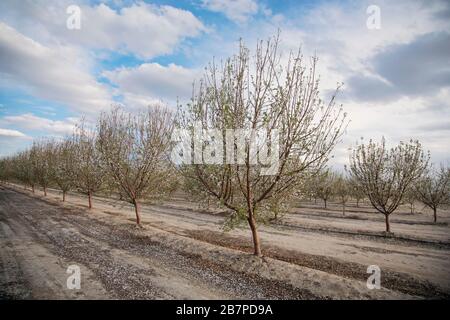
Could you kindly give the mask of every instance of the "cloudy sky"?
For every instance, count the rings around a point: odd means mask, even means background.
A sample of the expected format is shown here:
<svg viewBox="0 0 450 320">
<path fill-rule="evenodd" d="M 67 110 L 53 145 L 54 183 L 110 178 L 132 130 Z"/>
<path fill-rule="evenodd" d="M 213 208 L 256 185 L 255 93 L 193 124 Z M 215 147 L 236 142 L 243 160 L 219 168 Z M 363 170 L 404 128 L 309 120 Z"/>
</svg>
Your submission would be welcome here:
<svg viewBox="0 0 450 320">
<path fill-rule="evenodd" d="M 121 103 L 130 109 L 136 109 L 159 101 L 174 107 L 176 100 L 185 101 L 190 97 L 192 80 L 197 79 L 208 60 L 224 58 L 236 52 L 239 37 L 252 47 L 257 39 L 264 39 L 281 30 L 281 48 L 285 53 L 300 46 L 306 56 L 316 53 L 319 58 L 322 93 L 330 92 L 339 81 L 345 84 L 338 98 L 351 120 L 344 140 L 335 151 L 334 165 L 339 166 L 347 162 L 349 147 L 362 137 L 379 140 L 383 136 L 392 144 L 412 138 L 420 140 L 431 153 L 434 162 L 450 163 L 450 2 L 446 0 L 367 1 L 235 0 L 140 1 L 124 0 L 101 1 L 65 0 L 51 1 L 1 0 L 0 5 L 0 156 L 5 156 L 25 147 L 37 136 L 63 136 L 70 132 L 80 117 L 94 118 L 99 112 L 115 103 Z M 71 16 L 70 5 L 79 6 L 81 17 L 80 29 L 69 29 L 66 22 Z M 379 7 L 380 28 L 367 28 L 374 16 L 371 5 Z"/>
</svg>

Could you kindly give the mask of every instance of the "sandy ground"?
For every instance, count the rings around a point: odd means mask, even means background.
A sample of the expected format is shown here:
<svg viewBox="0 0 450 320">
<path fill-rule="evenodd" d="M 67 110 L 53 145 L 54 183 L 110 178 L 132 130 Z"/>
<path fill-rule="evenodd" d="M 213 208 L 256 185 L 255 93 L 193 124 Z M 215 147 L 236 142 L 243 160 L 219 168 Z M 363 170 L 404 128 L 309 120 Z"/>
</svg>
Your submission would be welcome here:
<svg viewBox="0 0 450 320">
<path fill-rule="evenodd" d="M 58 191 L 52 190 L 44 202 L 41 194 L 34 195 L 19 188 L 8 187 L 0 189 L 0 239 L 1 247 L 0 298 L 53 298 L 70 299 L 103 298 L 164 299 L 168 298 L 187 299 L 243 298 L 308 299 L 340 298 L 359 299 L 414 298 L 448 298 L 450 290 L 450 250 L 448 220 L 448 212 L 444 212 L 439 225 L 433 225 L 429 214 L 409 214 L 401 212 L 391 221 L 396 238 L 387 239 L 382 236 L 383 220 L 368 207 L 350 209 L 344 217 L 336 204 L 326 211 L 311 203 L 303 203 L 276 223 L 260 228 L 265 259 L 250 256 L 251 244 L 248 229 L 240 229 L 224 234 L 220 229 L 224 216 L 216 211 L 200 210 L 197 205 L 181 197 L 174 197 L 170 202 L 143 206 L 144 231 L 133 226 L 134 214 L 129 205 L 119 201 L 96 197 L 93 211 L 85 210 L 86 198 L 76 194 L 68 195 L 68 201 L 63 204 Z M 379 265 L 382 271 L 382 290 L 368 290 L 365 283 L 367 265 Z M 80 265 L 82 272 L 82 290 L 67 290 L 65 282 L 67 278 L 66 269 L 71 264 Z"/>
</svg>

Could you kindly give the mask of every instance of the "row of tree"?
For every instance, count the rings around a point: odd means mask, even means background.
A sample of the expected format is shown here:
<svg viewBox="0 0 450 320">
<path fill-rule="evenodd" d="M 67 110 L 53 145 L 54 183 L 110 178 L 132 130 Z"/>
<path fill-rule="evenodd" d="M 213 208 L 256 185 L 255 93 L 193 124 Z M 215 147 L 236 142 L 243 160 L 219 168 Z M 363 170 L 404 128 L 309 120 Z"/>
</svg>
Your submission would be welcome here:
<svg viewBox="0 0 450 320">
<path fill-rule="evenodd" d="M 389 215 L 396 210 L 399 204 L 406 203 L 410 205 L 412 214 L 416 202 L 421 202 L 433 211 L 433 217 L 435 224 L 437 221 L 437 211 L 440 206 L 450 204 L 450 169 L 442 166 L 439 168 L 428 168 L 419 176 L 410 183 L 399 201 L 399 194 L 403 188 L 390 188 L 390 194 L 385 194 L 383 187 L 384 183 L 379 176 L 376 189 L 365 191 L 363 184 L 369 182 L 362 179 L 366 177 L 359 178 L 350 172 L 340 173 L 334 172 L 329 169 L 323 170 L 316 175 L 312 176 L 304 191 L 305 195 L 314 198 L 315 204 L 318 198 L 322 200 L 325 208 L 327 208 L 327 203 L 330 199 L 337 200 L 342 206 L 342 213 L 345 215 L 347 203 L 353 198 L 356 202 L 356 207 L 359 207 L 360 201 L 367 198 L 370 200 L 372 205 L 385 215 Z M 406 184 L 407 180 L 401 181 L 396 181 L 392 180 L 388 183 L 401 184 Z M 387 201 L 391 203 L 398 203 L 397 206 L 388 207 Z M 389 221 L 387 221 L 387 227 L 386 231 L 390 231 L 389 226 Z M 382 208 L 390 208 L 390 212 L 389 210 Z"/>
<path fill-rule="evenodd" d="M 90 128 L 81 122 L 72 135 L 62 141 L 48 140 L 35 141 L 30 149 L 0 161 L 0 174 L 2 179 L 19 181 L 34 189 L 37 184 L 45 190 L 54 183 L 63 191 L 63 200 L 67 191 L 74 190 L 87 194 L 90 209 L 93 195 L 103 189 L 115 192 L 134 205 L 137 225 L 140 225 L 140 204 L 143 199 L 160 198 L 181 185 L 197 201 L 215 201 L 216 205 L 226 208 L 231 212 L 226 226 L 231 228 L 246 222 L 251 230 L 255 255 L 261 255 L 258 225 L 269 221 L 280 212 L 284 212 L 311 186 L 317 187 L 316 193 L 326 201 L 333 190 L 346 202 L 350 193 L 359 199 L 364 195 L 378 211 L 386 215 L 386 229 L 389 233 L 389 215 L 397 208 L 409 187 L 424 174 L 428 165 L 428 159 L 418 142 L 403 143 L 392 149 L 386 149 L 384 142 L 363 144 L 354 149 L 348 171 L 353 183 L 348 183 L 344 176 L 333 178 L 331 173 L 322 173 L 333 149 L 340 140 L 347 126 L 346 115 L 335 99 L 340 86 L 326 103 L 320 97 L 318 76 L 316 72 L 317 58 L 313 57 L 307 67 L 300 51 L 290 53 L 284 64 L 278 51 L 279 41 L 277 37 L 264 42 L 258 42 L 254 56 L 242 43 L 238 53 L 220 64 L 212 63 L 206 68 L 204 77 L 198 86 L 194 86 L 192 101 L 175 114 L 157 106 L 138 113 L 128 113 L 118 107 L 101 115 L 96 125 Z M 192 164 L 173 164 L 169 158 L 174 146 L 171 137 L 175 129 L 181 129 L 195 137 L 197 125 L 204 129 L 215 129 L 214 134 L 209 131 L 202 132 L 201 145 L 188 144 L 202 156 Z M 227 137 L 228 129 L 266 132 L 261 138 L 268 147 L 258 151 L 276 162 L 274 173 L 267 175 L 267 164 L 254 161 L 252 136 L 236 136 L 230 141 Z M 224 140 L 223 151 L 237 151 L 240 160 L 211 164 L 207 159 L 211 158 L 211 144 L 218 139 Z M 276 154 L 270 147 L 277 142 Z"/>
<path fill-rule="evenodd" d="M 139 201 L 143 198 L 159 196 L 173 189 L 176 181 L 180 181 L 192 197 L 201 201 L 208 199 L 232 211 L 226 226 L 233 227 L 245 221 L 251 229 L 255 255 L 262 255 L 257 225 L 266 222 L 272 213 L 285 210 L 290 202 L 298 193 L 307 176 L 316 172 L 325 166 L 334 147 L 340 140 L 347 124 L 346 115 L 340 106 L 336 105 L 335 99 L 339 86 L 328 102 L 321 100 L 319 92 L 319 78 L 316 72 L 317 58 L 313 57 L 308 67 L 300 51 L 290 53 L 286 60 L 282 60 L 278 49 L 279 41 L 278 36 L 263 42 L 259 42 L 254 55 L 241 43 L 238 53 L 220 64 L 212 63 L 206 68 L 205 74 L 199 85 L 194 88 L 191 103 L 180 109 L 176 117 L 166 110 L 153 108 L 134 116 L 118 109 L 101 116 L 95 129 L 89 130 L 83 125 L 79 125 L 73 136 L 62 142 L 44 141 L 34 143 L 31 149 L 1 162 L 3 179 L 12 177 L 34 188 L 37 183 L 46 189 L 54 180 L 65 193 L 72 188 L 88 195 L 89 207 L 92 207 L 92 195 L 105 186 L 113 186 L 136 207 L 136 224 L 140 225 L 139 210 Z M 233 140 L 224 145 L 224 150 L 239 150 L 241 161 L 210 164 L 207 160 L 210 156 L 208 146 L 220 137 L 214 136 L 207 131 L 203 132 L 200 147 L 201 159 L 193 164 L 172 165 L 168 158 L 169 151 L 172 147 L 170 136 L 174 128 L 181 129 L 195 136 L 195 124 L 204 129 L 214 129 L 220 132 L 224 141 L 228 129 L 266 132 L 268 145 L 278 143 L 277 153 L 271 154 L 272 147 L 265 148 L 270 159 L 275 157 L 276 169 L 271 175 L 264 174 L 268 165 L 254 162 L 252 136 L 235 136 Z M 278 141 L 271 141 L 280 132 Z M 175 171 L 179 173 L 180 179 L 174 176 Z"/>
<path fill-rule="evenodd" d="M 325 169 L 312 176 L 305 187 L 304 194 L 310 199 L 314 198 L 314 202 L 317 203 L 317 199 L 322 199 L 325 210 L 330 199 L 338 200 L 338 202 L 342 204 L 342 211 L 345 216 L 347 202 L 348 203 L 353 198 L 356 202 L 356 206 L 359 207 L 360 202 L 365 196 L 355 179 L 353 179 L 342 173 L 335 172 L 329 169 Z"/>
<path fill-rule="evenodd" d="M 177 180 L 173 178 L 175 172 L 169 161 L 168 154 L 171 148 L 171 133 L 174 125 L 173 114 L 165 109 L 157 107 L 133 114 L 126 112 L 119 108 L 114 108 L 111 112 L 102 114 L 95 128 L 87 128 L 83 121 L 79 124 L 72 135 L 63 140 L 43 139 L 34 142 L 29 149 L 0 161 L 0 179 L 20 182 L 34 190 L 37 185 L 43 188 L 44 196 L 47 196 L 47 187 L 56 186 L 62 191 L 62 198 L 64 202 L 68 191 L 75 190 L 87 196 L 89 209 L 93 208 L 93 195 L 101 191 L 119 194 L 120 198 L 134 205 L 136 216 L 136 223 L 140 227 L 140 200 L 145 199 L 160 198 L 175 188 Z"/>
<path fill-rule="evenodd" d="M 361 144 L 352 151 L 350 158 L 349 172 L 351 177 L 356 180 L 358 185 L 362 190 L 374 208 L 385 216 L 386 232 L 390 232 L 389 216 L 405 201 L 405 195 L 412 193 L 421 201 L 433 209 L 435 223 L 437 219 L 437 206 L 450 203 L 449 194 L 450 170 L 443 167 L 437 173 L 429 163 L 430 155 L 424 153 L 421 144 L 417 141 L 402 142 L 393 148 L 387 148 L 384 137 L 381 142 L 377 143 L 370 140 L 368 144 Z"/>
</svg>

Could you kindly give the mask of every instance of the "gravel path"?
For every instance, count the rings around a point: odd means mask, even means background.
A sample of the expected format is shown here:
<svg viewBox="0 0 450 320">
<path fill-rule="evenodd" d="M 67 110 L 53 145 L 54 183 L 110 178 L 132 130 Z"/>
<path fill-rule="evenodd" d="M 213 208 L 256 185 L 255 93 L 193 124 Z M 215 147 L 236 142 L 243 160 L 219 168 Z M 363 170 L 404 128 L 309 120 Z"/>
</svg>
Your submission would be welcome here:
<svg viewBox="0 0 450 320">
<path fill-rule="evenodd" d="M 0 279 L 0 298 L 86 299 L 94 298 L 107 299 L 231 299 L 311 299 L 318 298 L 306 290 L 295 288 L 287 283 L 263 278 L 254 274 L 233 271 L 220 264 L 205 260 L 198 255 L 175 250 L 172 246 L 165 246 L 160 242 L 153 241 L 129 224 L 119 225 L 102 221 L 94 221 L 84 210 L 70 210 L 31 198 L 23 194 L 4 188 L 0 190 Z M 80 266 L 82 275 L 81 290 L 70 290 L 66 288 L 67 267 L 74 264 Z"/>
<path fill-rule="evenodd" d="M 387 299 L 395 298 L 408 299 L 416 297 L 449 299 L 449 292 L 423 279 L 383 267 L 383 284 L 381 290 L 367 290 L 365 282 L 367 275 L 365 264 L 346 260 L 348 254 L 342 256 L 343 259 L 308 253 L 309 249 L 318 250 L 317 243 L 321 241 L 350 248 L 352 256 L 359 250 L 369 257 L 401 257 L 400 263 L 409 264 L 403 257 L 433 261 L 446 257 L 447 247 L 434 243 L 408 243 L 398 246 L 399 239 L 353 239 L 354 235 L 330 235 L 326 232 L 313 232 L 305 229 L 300 233 L 291 231 L 289 225 L 278 225 L 263 227 L 265 258 L 261 259 L 251 255 L 251 244 L 247 233 L 236 230 L 228 235 L 218 231 L 223 215 L 203 214 L 171 204 L 147 205 L 143 207 L 144 231 L 135 227 L 133 214 L 126 204 L 106 198 L 96 198 L 95 210 L 85 210 L 83 199 L 73 194 L 63 206 L 57 194 L 44 198 L 19 189 L 0 187 L 0 244 L 3 249 L 0 253 L 0 298 L 103 299 Z M 82 273 L 82 290 L 66 289 L 67 267 L 73 264 L 80 266 Z M 292 242 L 286 241 L 294 235 L 301 238 L 297 243 L 301 244 L 311 236 L 316 247 L 291 248 Z"/>
</svg>

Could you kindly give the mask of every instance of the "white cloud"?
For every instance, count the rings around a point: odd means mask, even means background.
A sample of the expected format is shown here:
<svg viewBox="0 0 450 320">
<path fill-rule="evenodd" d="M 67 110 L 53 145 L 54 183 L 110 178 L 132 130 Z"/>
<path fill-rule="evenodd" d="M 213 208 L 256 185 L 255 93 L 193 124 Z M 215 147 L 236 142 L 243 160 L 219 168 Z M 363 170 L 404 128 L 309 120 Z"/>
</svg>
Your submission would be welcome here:
<svg viewBox="0 0 450 320">
<path fill-rule="evenodd" d="M 322 85 L 328 89 L 334 88 L 337 81 L 344 81 L 350 73 L 370 73 L 371 69 L 367 63 L 370 58 L 387 46 L 395 44 L 404 44 L 410 42 L 418 36 L 439 30 L 450 30 L 450 20 L 436 18 L 445 5 L 444 1 L 425 2 L 421 0 L 400 0 L 396 1 L 380 0 L 376 2 L 381 11 L 381 30 L 369 30 L 366 25 L 366 21 L 369 16 L 366 12 L 367 7 L 374 2 L 370 0 L 363 1 L 335 2 L 320 2 L 312 7 L 292 6 L 290 12 L 286 12 L 282 19 L 274 19 L 258 20 L 241 30 L 244 39 L 251 43 L 257 39 L 264 39 L 275 34 L 280 28 L 282 41 L 280 47 L 284 52 L 301 47 L 305 57 L 317 54 L 320 59 L 320 72 L 322 76 Z M 221 42 L 217 46 L 224 46 Z"/>
<path fill-rule="evenodd" d="M 93 73 L 99 71 L 96 59 L 106 56 L 112 51 L 130 54 L 146 59 L 174 52 L 183 39 L 196 36 L 207 29 L 191 12 L 169 6 L 160 6 L 140 2 L 128 4 L 121 9 L 115 10 L 106 4 L 88 5 L 78 1 L 6 1 L 0 1 L 0 87 L 9 88 L 21 88 L 35 97 L 60 103 L 69 107 L 70 111 L 80 112 L 89 116 L 97 114 L 101 110 L 112 105 L 112 88 L 97 81 Z M 81 9 L 81 30 L 70 30 L 66 28 L 67 6 L 78 3 Z M 127 102 L 145 101 L 149 98 L 146 93 L 130 91 L 119 92 Z M 152 100 L 161 100 L 154 90 Z"/>
<path fill-rule="evenodd" d="M 15 130 L 8 129 L 4 129 L 0 128 L 0 136 L 3 137 L 20 138 L 27 138 L 27 136 L 23 133 L 19 131 Z"/>
<path fill-rule="evenodd" d="M 105 77 L 118 86 L 118 92 L 122 93 L 124 97 L 124 103 L 131 106 L 145 106 L 160 101 L 173 105 L 176 103 L 177 99 L 184 102 L 191 97 L 193 81 L 200 76 L 199 70 L 186 68 L 173 64 L 165 66 L 155 63 L 146 63 L 134 68 L 122 68 L 111 71 L 103 72 Z"/>
<path fill-rule="evenodd" d="M 0 158 L 10 155 L 24 148 L 32 141 L 32 137 L 28 136 L 22 132 L 17 130 L 11 129 L 0 128 Z"/>
<path fill-rule="evenodd" d="M 252 0 L 202 0 L 202 6 L 207 9 L 214 12 L 220 12 L 224 14 L 227 18 L 234 21 L 238 23 L 243 23 L 247 21 L 250 17 L 258 12 L 258 5 L 256 1 Z M 266 8 L 266 14 L 269 14 L 269 12 Z"/>
<path fill-rule="evenodd" d="M 136 110 L 144 109 L 150 106 L 167 106 L 174 105 L 163 100 L 158 98 L 154 98 L 148 95 L 144 95 L 127 92 L 122 94 L 123 100 L 122 106 L 131 111 Z"/>
<path fill-rule="evenodd" d="M 67 5 L 78 2 L 73 0 L 51 1 L 18 1 L 2 0 L 0 4 L 0 19 L 17 30 L 0 23 L 0 84 L 20 85 L 38 97 L 54 100 L 68 104 L 72 110 L 95 113 L 100 105 L 107 105 L 111 96 L 104 84 L 99 84 L 91 74 L 96 67 L 90 54 L 105 54 L 102 50 L 131 54 L 148 59 L 176 51 L 183 39 L 201 35 L 206 28 L 191 12 L 171 7 L 123 1 L 128 6 L 118 10 L 113 10 L 114 5 L 95 5 L 79 4 L 82 10 L 82 30 L 70 31 L 65 27 L 67 15 L 65 11 Z M 376 4 L 381 8 L 381 30 L 370 30 L 366 28 L 367 8 L 373 1 L 323 2 L 307 7 L 295 5 L 287 12 L 274 14 L 268 9 L 252 0 L 223 1 L 219 0 L 201 0 L 203 8 L 215 12 L 219 12 L 237 23 L 237 32 L 228 32 L 218 28 L 205 39 L 183 51 L 185 58 L 200 68 L 215 56 L 217 60 L 237 51 L 237 39 L 242 36 L 252 49 L 257 38 L 264 39 L 281 29 L 281 49 L 285 52 L 301 44 L 306 58 L 317 51 L 322 92 L 336 87 L 337 81 L 344 81 L 344 95 L 351 90 L 350 75 L 361 75 L 373 80 L 381 80 L 371 63 L 376 56 L 392 45 L 405 45 L 426 34 L 450 30 L 449 7 L 445 1 L 402 0 L 396 1 L 379 0 Z M 409 93 L 388 101 L 364 99 L 358 101 L 349 95 L 340 98 L 352 121 L 343 144 L 336 149 L 337 162 L 347 161 L 347 147 L 361 137 L 380 139 L 383 134 L 392 143 L 412 137 L 419 138 L 438 160 L 448 158 L 450 144 L 447 125 L 441 121 L 450 117 L 449 90 L 440 90 L 431 95 L 426 93 L 412 97 Z M 162 101 L 173 105 L 177 97 L 185 99 L 191 96 L 191 83 L 200 73 L 199 69 L 190 69 L 172 64 L 162 66 L 156 63 L 145 63 L 136 67 L 103 72 L 104 76 L 117 86 L 113 94 L 123 95 L 125 105 L 140 107 Z M 34 114 L 24 114 L 9 124 L 38 130 L 33 121 L 43 125 L 42 129 L 51 132 L 63 130 L 70 121 L 36 120 Z M 244 23 L 259 13 L 263 13 L 249 23 Z M 378 95 L 377 90 L 365 90 L 374 95 Z M 360 81 L 359 86 L 368 85 Z"/>
<path fill-rule="evenodd" d="M 345 111 L 349 113 L 350 122 L 342 143 L 338 146 L 334 152 L 336 158 L 332 161 L 342 169 L 344 164 L 348 163 L 348 157 L 349 153 L 347 149 L 352 146 L 363 137 L 366 142 L 370 139 L 380 141 L 383 136 L 387 139 L 387 145 L 390 147 L 395 145 L 402 141 L 408 141 L 411 139 L 418 139 L 422 144 L 424 149 L 431 152 L 432 162 L 438 163 L 442 162 L 449 161 L 450 145 L 450 123 L 445 119 L 450 119 L 450 109 L 447 103 L 447 107 L 440 110 L 427 106 L 429 99 L 417 97 L 404 97 L 400 99 L 389 103 L 380 104 L 376 102 L 357 102 L 347 101 L 344 105 Z M 448 91 L 447 94 L 441 93 L 441 100 L 446 96 L 450 100 L 450 95 Z"/>
<path fill-rule="evenodd" d="M 27 130 L 33 130 L 47 133 L 53 135 L 61 135 L 70 134 L 74 129 L 78 119 L 74 118 L 68 118 L 64 120 L 53 120 L 37 116 L 31 113 L 26 113 L 20 115 L 10 116 L 6 116 L 0 119 L 0 123 L 4 125 L 12 126 Z"/>
<path fill-rule="evenodd" d="M 0 73 L 3 79 L 0 84 L 4 87 L 20 87 L 37 97 L 66 104 L 75 110 L 91 113 L 102 109 L 110 105 L 110 95 L 106 87 L 97 82 L 93 76 L 78 62 L 84 58 L 80 52 L 68 47 L 47 47 L 23 35 L 4 23 L 0 22 Z"/>
<path fill-rule="evenodd" d="M 31 144 L 32 140 L 31 138 L 13 138 L 5 136 L 0 136 L 0 158 L 9 156 L 14 154 L 26 148 Z"/>
<path fill-rule="evenodd" d="M 66 26 L 66 21 L 69 16 L 66 12 L 67 7 L 77 1 L 62 0 L 64 1 L 5 1 L 0 4 L 0 16 L 23 33 L 29 35 L 34 39 L 50 44 L 62 43 L 68 45 L 73 45 L 97 49 L 115 51 L 134 54 L 145 59 L 149 59 L 159 55 L 171 53 L 183 39 L 198 36 L 201 32 L 206 31 L 206 27 L 191 12 L 169 6 L 159 6 L 142 2 L 134 3 L 117 11 L 105 4 L 101 4 L 94 6 L 79 4 L 81 11 L 81 30 L 69 30 Z"/>
<path fill-rule="evenodd" d="M 306 58 L 315 53 L 320 57 L 318 71 L 321 76 L 321 91 L 325 92 L 336 87 L 336 82 L 344 82 L 343 93 L 338 98 L 338 102 L 343 102 L 351 120 L 343 143 L 335 149 L 336 158 L 332 162 L 341 166 L 348 161 L 348 148 L 362 136 L 379 140 L 383 135 L 391 145 L 396 144 L 401 140 L 418 139 L 423 142 L 424 148 L 431 151 L 433 162 L 449 161 L 450 141 L 446 124 L 441 121 L 450 117 L 449 90 L 442 88 L 435 88 L 436 93 L 418 92 L 414 95 L 407 93 L 389 101 L 373 99 L 357 100 L 347 94 L 352 90 L 352 85 L 364 86 L 364 83 L 351 83 L 347 80 L 353 75 L 384 81 L 373 67 L 373 58 L 393 45 L 404 47 L 429 34 L 448 32 L 450 28 L 450 20 L 437 17 L 448 11 L 448 5 L 443 1 L 425 2 L 420 0 L 416 1 L 376 1 L 381 10 L 381 30 L 370 30 L 366 28 L 367 7 L 373 3 L 369 0 L 352 2 L 345 4 L 326 2 L 304 12 L 299 12 L 297 22 L 290 19 L 260 23 L 254 26 L 252 31 L 246 32 L 254 38 L 264 38 L 275 33 L 281 27 L 281 49 L 285 52 L 301 45 Z M 403 59 L 415 60 L 418 65 L 430 66 L 436 72 L 448 70 L 449 65 L 428 55 L 422 59 L 417 58 L 417 52 L 404 52 Z M 412 73 L 415 68 L 407 68 L 404 75 L 419 82 L 423 79 Z M 376 93 L 373 88 L 364 92 L 369 96 L 387 94 L 387 87 Z M 432 132 L 422 127 L 425 122 L 429 128 L 437 128 Z M 441 50 L 444 43 L 438 48 L 434 46 L 426 50 Z M 402 56 L 398 55 L 399 65 L 403 65 Z M 400 77 L 400 72 L 395 73 Z"/>
</svg>

